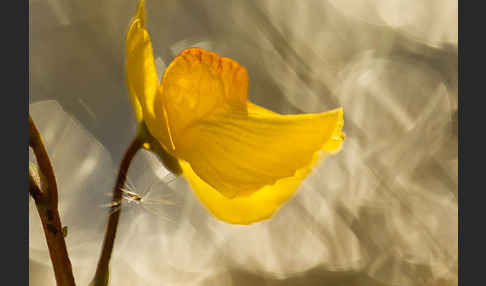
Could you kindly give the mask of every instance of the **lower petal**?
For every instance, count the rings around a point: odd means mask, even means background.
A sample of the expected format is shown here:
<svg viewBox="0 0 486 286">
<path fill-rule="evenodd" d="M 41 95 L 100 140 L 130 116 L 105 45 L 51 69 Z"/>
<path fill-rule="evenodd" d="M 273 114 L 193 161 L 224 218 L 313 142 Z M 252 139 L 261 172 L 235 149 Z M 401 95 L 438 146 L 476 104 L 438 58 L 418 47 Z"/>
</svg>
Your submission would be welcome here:
<svg viewBox="0 0 486 286">
<path fill-rule="evenodd" d="M 308 166 L 297 171 L 294 176 L 278 180 L 274 185 L 268 185 L 254 192 L 249 196 L 230 198 L 226 197 L 202 180 L 192 169 L 189 163 L 185 161 L 180 161 L 184 176 L 188 181 L 197 197 L 214 216 L 223 221 L 233 224 L 250 224 L 270 218 L 286 201 L 292 197 L 301 182 L 311 170 L 315 163 L 319 161 L 319 154 L 316 153 L 312 163 Z"/>
</svg>

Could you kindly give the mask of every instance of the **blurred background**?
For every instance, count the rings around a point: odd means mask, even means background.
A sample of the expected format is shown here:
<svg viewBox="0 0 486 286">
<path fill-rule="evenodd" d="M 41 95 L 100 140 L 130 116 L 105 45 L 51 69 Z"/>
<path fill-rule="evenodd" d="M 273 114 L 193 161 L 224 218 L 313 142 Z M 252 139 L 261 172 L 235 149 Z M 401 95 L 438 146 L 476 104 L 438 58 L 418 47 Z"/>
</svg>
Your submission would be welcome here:
<svg viewBox="0 0 486 286">
<path fill-rule="evenodd" d="M 130 184 L 127 188 L 143 197 L 142 203 L 125 203 L 111 265 L 111 285 L 361 285 L 366 286 L 457 285 L 458 255 L 458 145 L 457 131 L 458 107 L 457 0 L 356 0 L 274 1 L 146 0 L 148 29 L 152 39 L 157 68 L 160 76 L 174 57 L 185 48 L 198 46 L 236 60 L 247 69 L 250 77 L 249 100 L 280 113 L 322 112 L 343 105 L 346 139 L 340 152 L 327 158 L 304 182 L 297 193 L 272 219 L 249 226 L 236 226 L 217 221 L 201 206 L 183 179 L 167 177 L 168 171 L 148 152 L 139 152 L 129 171 Z M 137 129 L 125 86 L 124 61 L 125 34 L 137 0 L 30 0 L 30 112 L 44 139 L 55 170 L 60 191 L 60 210 L 62 223 L 68 226 L 67 244 L 77 284 L 86 286 L 94 274 L 108 213 L 107 205 L 121 157 Z M 35 206 L 30 199 L 29 285 L 55 285 L 52 268 Z"/>
</svg>

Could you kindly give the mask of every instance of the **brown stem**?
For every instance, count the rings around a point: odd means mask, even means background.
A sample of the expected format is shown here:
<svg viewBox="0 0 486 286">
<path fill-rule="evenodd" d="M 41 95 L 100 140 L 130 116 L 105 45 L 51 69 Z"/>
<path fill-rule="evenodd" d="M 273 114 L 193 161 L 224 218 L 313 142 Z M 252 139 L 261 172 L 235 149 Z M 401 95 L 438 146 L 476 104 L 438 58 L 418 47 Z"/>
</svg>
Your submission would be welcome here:
<svg viewBox="0 0 486 286">
<path fill-rule="evenodd" d="M 57 285 L 75 285 L 74 277 L 65 242 L 58 210 L 58 199 L 57 186 L 54 172 L 47 153 L 39 133 L 30 115 L 29 116 L 29 145 L 33 150 L 39 166 L 39 174 L 32 174 L 30 169 L 29 176 L 29 192 L 35 201 L 39 216 L 42 223 L 51 261 L 53 265 L 55 277 Z M 34 178 L 36 175 L 45 177 L 45 186 L 39 185 Z"/>
<path fill-rule="evenodd" d="M 46 197 L 42 191 L 42 189 L 46 190 L 46 185 L 45 181 L 41 181 L 41 177 L 40 172 L 37 168 L 29 166 L 29 193 L 34 200 L 35 201 L 39 201 L 39 204 L 44 203 L 46 203 L 42 201 L 44 197 Z"/>
<path fill-rule="evenodd" d="M 126 151 L 123 159 L 121 163 L 116 183 L 113 192 L 112 204 L 107 226 L 101 255 L 99 259 L 96 271 L 95 276 L 90 284 L 92 286 L 108 285 L 109 269 L 109 263 L 113 249 L 118 223 L 121 211 L 122 199 L 122 187 L 123 189 L 127 177 L 127 173 L 131 162 L 138 150 L 142 147 L 143 142 L 138 135 L 132 142 Z"/>
<path fill-rule="evenodd" d="M 33 150 L 35 154 L 39 168 L 46 179 L 47 184 L 46 195 L 49 196 L 49 200 L 51 204 L 57 207 L 58 201 L 58 193 L 56 181 L 54 173 L 53 168 L 49 159 L 48 154 L 45 148 L 40 135 L 30 115 L 29 116 L 29 145 Z"/>
</svg>

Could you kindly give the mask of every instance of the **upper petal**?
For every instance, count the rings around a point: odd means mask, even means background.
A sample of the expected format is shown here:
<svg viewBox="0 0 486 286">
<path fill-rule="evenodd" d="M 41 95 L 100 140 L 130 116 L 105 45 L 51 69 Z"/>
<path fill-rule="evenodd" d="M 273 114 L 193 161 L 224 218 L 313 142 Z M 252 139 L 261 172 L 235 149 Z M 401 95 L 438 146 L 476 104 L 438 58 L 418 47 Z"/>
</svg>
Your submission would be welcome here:
<svg viewBox="0 0 486 286">
<path fill-rule="evenodd" d="M 156 98 L 156 106 L 165 106 L 171 133 L 173 137 L 175 148 L 184 143 L 184 130 L 189 126 L 205 117 L 209 114 L 227 104 L 244 108 L 247 102 L 248 78 L 246 70 L 236 62 L 231 59 L 222 57 L 214 53 L 198 48 L 191 48 L 181 52 L 168 67 L 164 74 L 160 91 L 161 96 Z M 163 116 L 164 110 L 157 109 L 159 118 Z"/>
<path fill-rule="evenodd" d="M 149 35 L 145 28 L 145 4 L 143 0 L 138 3 L 136 15 L 132 18 L 126 40 L 126 80 L 132 102 L 137 113 L 137 118 L 141 120 L 142 105 L 143 105 L 154 98 L 156 90 L 159 85 L 153 55 L 152 47 Z"/>
<path fill-rule="evenodd" d="M 142 0 L 138 3 L 136 15 L 132 18 L 126 40 L 126 80 L 130 98 L 136 114 L 138 121 L 144 120 L 151 134 L 157 138 L 168 151 L 173 151 L 173 146 L 166 116 L 163 105 L 155 106 L 155 98 L 161 96 L 159 92 L 159 82 L 154 61 L 152 45 L 150 38 L 145 26 L 145 2 Z M 161 113 L 163 116 L 156 116 L 156 113 Z M 156 108 L 162 110 L 156 112 Z"/>
</svg>

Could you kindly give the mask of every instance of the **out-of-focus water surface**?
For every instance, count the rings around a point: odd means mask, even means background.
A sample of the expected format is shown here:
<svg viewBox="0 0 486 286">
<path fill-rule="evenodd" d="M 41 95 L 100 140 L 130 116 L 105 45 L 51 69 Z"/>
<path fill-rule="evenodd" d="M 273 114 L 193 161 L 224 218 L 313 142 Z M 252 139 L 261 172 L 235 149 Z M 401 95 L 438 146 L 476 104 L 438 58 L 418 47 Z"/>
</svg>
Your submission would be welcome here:
<svg viewBox="0 0 486 286">
<path fill-rule="evenodd" d="M 160 75 L 171 60 L 185 47 L 200 46 L 236 60 L 247 68 L 250 78 L 250 100 L 280 113 L 318 112 L 344 106 L 346 139 L 340 153 L 327 158 L 304 182 L 297 194 L 270 220 L 248 226 L 229 225 L 216 220 L 198 202 L 183 179 L 167 180 L 167 170 L 148 152 L 140 152 L 130 168 L 131 190 L 148 197 L 165 198 L 174 204 L 154 204 L 156 212 L 142 204 L 125 204 L 111 266 L 111 285 L 380 285 L 456 285 L 458 264 L 457 73 L 457 1 L 342 0 L 318 1 L 165 1 L 147 0 L 147 22 Z M 106 207 L 122 154 L 137 130 L 124 81 L 124 40 L 129 21 L 135 10 L 136 0 L 77 1 L 30 0 L 30 112 L 44 139 L 58 179 L 62 223 L 68 226 L 67 244 L 78 285 L 87 285 L 95 270 L 108 212 Z M 30 223 L 30 285 L 55 285 L 54 278 L 38 216 L 31 204 Z"/>
</svg>

